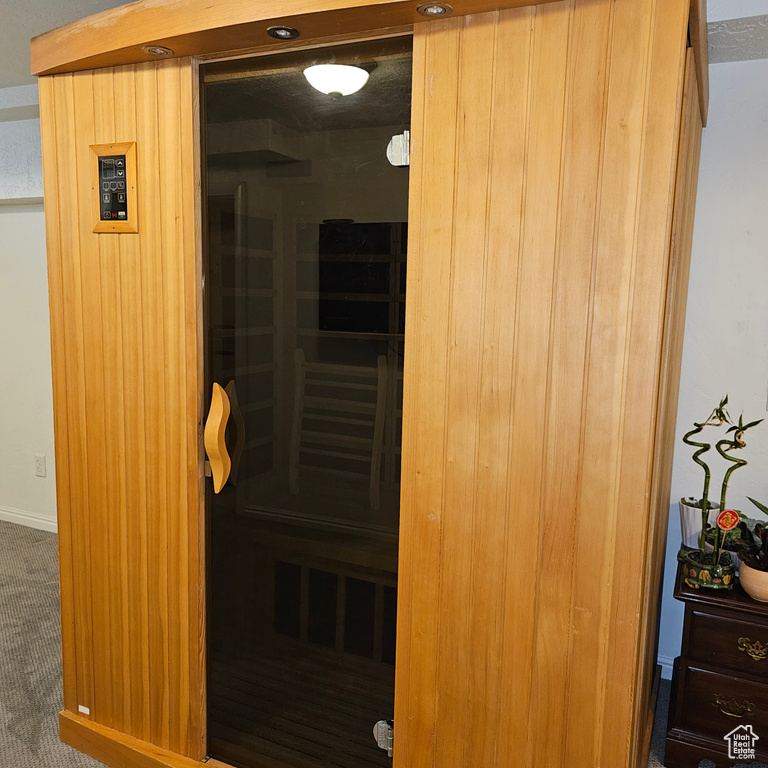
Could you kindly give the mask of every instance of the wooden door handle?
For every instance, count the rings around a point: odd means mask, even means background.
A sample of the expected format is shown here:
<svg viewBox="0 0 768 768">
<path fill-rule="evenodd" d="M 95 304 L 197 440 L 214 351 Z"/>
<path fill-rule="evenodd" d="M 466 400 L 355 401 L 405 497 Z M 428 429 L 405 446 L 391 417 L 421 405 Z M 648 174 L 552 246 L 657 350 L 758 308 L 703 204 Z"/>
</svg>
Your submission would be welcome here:
<svg viewBox="0 0 768 768">
<path fill-rule="evenodd" d="M 234 379 L 227 384 L 224 390 L 229 401 L 230 407 L 230 427 L 227 431 L 228 449 L 231 459 L 231 469 L 228 480 L 231 485 L 235 486 L 237 481 L 237 474 L 245 443 L 245 422 L 240 408 Z"/>
<path fill-rule="evenodd" d="M 231 470 L 231 460 L 226 445 L 225 436 L 227 423 L 230 413 L 230 402 L 225 390 L 218 384 L 214 382 L 211 400 L 211 404 L 204 431 L 204 447 L 209 460 L 215 493 L 219 493 L 225 485 Z"/>
</svg>

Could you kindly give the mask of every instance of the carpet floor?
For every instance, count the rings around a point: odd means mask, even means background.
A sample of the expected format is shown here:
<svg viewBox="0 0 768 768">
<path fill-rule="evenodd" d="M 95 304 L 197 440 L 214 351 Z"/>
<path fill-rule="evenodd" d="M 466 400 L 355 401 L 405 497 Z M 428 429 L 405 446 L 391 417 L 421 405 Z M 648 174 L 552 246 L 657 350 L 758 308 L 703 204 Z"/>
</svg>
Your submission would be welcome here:
<svg viewBox="0 0 768 768">
<path fill-rule="evenodd" d="M 101 764 L 62 744 L 58 739 L 57 713 L 62 709 L 59 603 L 56 535 L 0 521 L 0 768 L 104 768 Z M 664 738 L 670 687 L 670 682 L 662 679 L 648 768 L 663 768 Z M 739 764 L 739 768 L 768 768 L 763 763 Z M 702 761 L 700 768 L 711 768 L 709 761 Z"/>
<path fill-rule="evenodd" d="M 56 538 L 54 534 L 0 521 L 0 768 L 103 768 L 101 764 L 62 744 L 58 739 L 57 713 L 62 709 L 59 604 Z"/>
</svg>

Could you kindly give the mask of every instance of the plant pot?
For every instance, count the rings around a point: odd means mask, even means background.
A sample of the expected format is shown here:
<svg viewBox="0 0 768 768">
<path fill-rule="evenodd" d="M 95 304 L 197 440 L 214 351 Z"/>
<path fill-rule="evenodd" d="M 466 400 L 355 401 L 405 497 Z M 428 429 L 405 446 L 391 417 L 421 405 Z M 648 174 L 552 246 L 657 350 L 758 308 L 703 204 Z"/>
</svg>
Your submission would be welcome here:
<svg viewBox="0 0 768 768">
<path fill-rule="evenodd" d="M 681 549 L 677 554 L 678 561 L 682 563 L 684 568 L 684 580 L 687 585 L 693 588 L 702 588 L 723 590 L 733 588 L 735 576 L 735 567 L 729 551 L 720 552 L 720 559 L 718 564 L 714 563 L 715 555 L 711 552 L 703 552 L 699 550 L 691 550 Z"/>
<path fill-rule="evenodd" d="M 722 550 L 729 552 L 735 569 L 735 575 L 738 576 L 741 561 L 736 546 L 725 544 L 721 544 Z M 714 548 L 713 545 L 713 531 L 711 528 L 708 532 L 707 540 L 705 541 L 704 550 L 706 552 L 712 552 Z M 721 532 L 722 535 L 725 532 Z"/>
<path fill-rule="evenodd" d="M 760 571 L 749 566 L 742 561 L 741 565 L 739 578 L 742 588 L 754 599 L 761 602 L 768 602 L 768 572 Z"/>
<path fill-rule="evenodd" d="M 692 497 L 680 498 L 679 507 L 682 541 L 682 545 L 691 548 L 695 549 L 699 547 L 699 538 L 702 528 L 701 511 L 701 507 L 697 506 L 698 500 Z M 708 501 L 709 510 L 708 521 L 713 527 L 716 523 L 719 506 Z"/>
</svg>

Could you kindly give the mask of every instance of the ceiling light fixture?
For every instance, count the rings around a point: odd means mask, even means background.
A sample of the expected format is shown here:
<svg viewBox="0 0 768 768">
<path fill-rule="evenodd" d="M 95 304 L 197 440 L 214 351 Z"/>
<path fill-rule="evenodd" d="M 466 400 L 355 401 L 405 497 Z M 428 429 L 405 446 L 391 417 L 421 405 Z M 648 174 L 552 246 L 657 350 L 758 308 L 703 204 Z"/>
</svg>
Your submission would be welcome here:
<svg viewBox="0 0 768 768">
<path fill-rule="evenodd" d="M 286 26 L 272 26 L 267 29 L 267 34 L 276 39 L 281 40 L 292 40 L 298 38 L 300 34 L 298 30 L 294 28 Z"/>
<path fill-rule="evenodd" d="M 442 17 L 450 15 L 453 11 L 453 7 L 447 3 L 441 2 L 427 2 L 418 6 L 416 10 L 421 15 L 430 18 Z"/>
<path fill-rule="evenodd" d="M 170 49 L 162 46 L 156 45 L 149 45 L 141 47 L 143 51 L 151 55 L 160 57 L 171 56 L 173 55 L 173 51 Z"/>
<path fill-rule="evenodd" d="M 306 78 L 312 87 L 325 94 L 331 94 L 350 95 L 360 90 L 366 83 L 369 77 L 369 73 L 360 67 L 350 65 L 322 64 L 308 67 L 303 71 Z"/>
</svg>

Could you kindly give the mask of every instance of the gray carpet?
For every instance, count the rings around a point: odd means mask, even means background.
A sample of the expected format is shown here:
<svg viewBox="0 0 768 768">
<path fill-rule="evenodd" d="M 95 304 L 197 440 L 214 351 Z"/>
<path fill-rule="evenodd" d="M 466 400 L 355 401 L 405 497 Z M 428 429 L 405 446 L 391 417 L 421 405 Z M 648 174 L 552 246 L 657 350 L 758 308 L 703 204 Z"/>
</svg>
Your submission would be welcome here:
<svg viewBox="0 0 768 768">
<path fill-rule="evenodd" d="M 57 713 L 62 709 L 60 638 L 56 535 L 0 521 L 0 768 L 103 768 L 101 764 L 60 743 L 58 739 Z"/>
<path fill-rule="evenodd" d="M 56 535 L 0 521 L 0 768 L 104 768 L 101 764 L 60 743 L 58 739 L 57 713 L 62 709 L 59 610 Z M 648 768 L 663 768 L 663 753 L 670 683 L 662 680 Z M 740 764 L 738 768 L 768 768 L 763 763 Z M 700 768 L 711 768 L 709 761 L 702 761 Z"/>
</svg>

